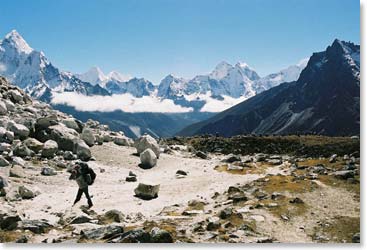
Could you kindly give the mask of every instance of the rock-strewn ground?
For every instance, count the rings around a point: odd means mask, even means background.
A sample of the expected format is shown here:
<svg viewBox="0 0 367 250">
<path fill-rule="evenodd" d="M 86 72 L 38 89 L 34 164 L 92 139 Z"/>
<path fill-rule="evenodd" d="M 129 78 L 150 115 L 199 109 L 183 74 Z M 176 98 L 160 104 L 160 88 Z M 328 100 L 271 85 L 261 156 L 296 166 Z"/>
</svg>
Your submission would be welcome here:
<svg viewBox="0 0 367 250">
<path fill-rule="evenodd" d="M 300 142 L 292 143 L 284 142 L 287 138 L 279 137 L 280 143 L 273 137 L 269 147 L 260 137 L 258 149 L 254 148 L 256 138 L 252 138 L 248 146 L 245 139 L 227 139 L 215 137 L 163 140 L 158 144 L 153 138 L 143 137 L 135 142 L 120 133 L 110 132 L 108 128 L 93 121 L 83 124 L 71 117 L 53 110 L 49 106 L 31 100 L 24 93 L 1 80 L 1 109 L 0 121 L 1 142 L 0 169 L 0 242 L 162 242 L 359 242 L 360 221 L 359 174 L 360 169 L 358 139 L 344 138 L 325 138 L 324 143 L 317 143 L 316 137 L 302 137 L 305 151 L 298 150 Z M 84 197 L 76 206 L 71 207 L 78 188 L 75 182 L 68 179 L 70 168 L 80 160 L 87 161 L 97 174 L 97 179 L 89 189 L 95 206 L 88 210 Z M 134 195 L 138 193 L 151 194 L 148 200 Z M 142 153 L 148 151 L 147 158 L 140 158 L 136 148 Z M 135 191 L 140 183 L 146 188 Z M 141 165 L 142 161 L 149 163 L 149 167 Z M 235 150 L 236 143 L 241 150 Z M 278 146 L 278 150 L 269 150 Z"/>
</svg>

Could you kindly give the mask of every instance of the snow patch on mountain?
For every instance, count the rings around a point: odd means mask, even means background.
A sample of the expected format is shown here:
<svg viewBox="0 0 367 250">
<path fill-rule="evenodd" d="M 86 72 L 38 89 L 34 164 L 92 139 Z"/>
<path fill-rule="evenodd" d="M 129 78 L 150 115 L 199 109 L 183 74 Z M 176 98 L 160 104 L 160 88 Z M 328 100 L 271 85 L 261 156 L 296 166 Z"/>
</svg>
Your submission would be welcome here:
<svg viewBox="0 0 367 250">
<path fill-rule="evenodd" d="M 73 92 L 65 92 L 61 93 L 55 92 L 52 99 L 51 103 L 68 105 L 73 107 L 79 111 L 90 111 L 110 112 L 119 110 L 130 113 L 146 112 L 167 113 L 181 113 L 194 111 L 193 109 L 174 104 L 173 100 L 165 99 L 161 99 L 154 96 L 145 96 L 137 98 L 128 93 L 126 94 L 107 96 L 88 96 Z"/>
</svg>

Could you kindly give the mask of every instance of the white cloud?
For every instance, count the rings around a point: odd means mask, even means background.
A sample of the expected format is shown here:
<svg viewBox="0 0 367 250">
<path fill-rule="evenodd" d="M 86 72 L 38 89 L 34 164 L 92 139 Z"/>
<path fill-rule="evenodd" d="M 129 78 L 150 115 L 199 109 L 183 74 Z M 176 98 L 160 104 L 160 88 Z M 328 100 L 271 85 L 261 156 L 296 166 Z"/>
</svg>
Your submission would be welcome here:
<svg viewBox="0 0 367 250">
<path fill-rule="evenodd" d="M 0 63 L 0 72 L 5 72 L 7 68 L 5 64 Z"/>
<path fill-rule="evenodd" d="M 110 112 L 118 110 L 131 113 L 148 112 L 171 113 L 179 113 L 190 112 L 194 109 L 184 107 L 174 104 L 172 100 L 165 99 L 161 100 L 156 97 L 146 96 L 139 98 L 134 97 L 130 94 L 124 94 L 108 96 L 87 96 L 80 94 L 72 92 L 65 92 L 61 93 L 53 93 L 53 98 L 51 102 L 54 104 L 63 104 L 74 107 L 76 110 L 83 111 L 91 111 Z"/>
<path fill-rule="evenodd" d="M 189 101 L 198 100 L 200 100 L 205 101 L 205 105 L 200 109 L 200 112 L 220 112 L 225 110 L 249 98 L 251 96 L 245 97 L 247 96 L 243 96 L 239 98 L 233 98 L 229 96 L 223 96 L 223 100 L 219 100 L 211 97 L 211 93 L 209 90 L 207 93 L 203 94 L 194 94 L 185 96 L 185 99 Z"/>
<path fill-rule="evenodd" d="M 200 111 L 203 112 L 220 112 L 225 110 L 249 98 L 246 97 L 234 98 L 227 96 L 223 96 L 224 100 L 219 100 L 211 98 L 206 99 L 206 104 L 202 107 Z"/>
</svg>

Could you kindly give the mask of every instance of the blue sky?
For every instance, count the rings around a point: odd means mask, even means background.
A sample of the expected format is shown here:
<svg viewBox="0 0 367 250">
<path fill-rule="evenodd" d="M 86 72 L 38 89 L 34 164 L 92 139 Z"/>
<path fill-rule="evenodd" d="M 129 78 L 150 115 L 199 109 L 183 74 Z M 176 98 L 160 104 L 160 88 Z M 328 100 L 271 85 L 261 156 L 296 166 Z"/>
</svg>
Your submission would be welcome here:
<svg viewBox="0 0 367 250">
<path fill-rule="evenodd" d="M 312 52 L 324 50 L 335 38 L 351 41 L 359 44 L 360 39 L 359 12 L 359 0 L 169 0 L 90 0 L 86 1 L 64 0 L 35 0 L 31 1 L 11 0 L 2 0 L 0 11 L 0 38 L 15 28 L 33 48 L 44 51 L 49 60 L 62 69 L 78 73 L 83 72 L 92 66 L 98 65 L 105 73 L 114 69 L 133 76 L 144 77 L 156 83 L 169 73 L 187 78 L 211 71 L 217 63 L 224 60 L 230 63 L 245 61 L 261 75 L 268 74 L 295 63 L 301 59 L 310 56 Z"/>
</svg>

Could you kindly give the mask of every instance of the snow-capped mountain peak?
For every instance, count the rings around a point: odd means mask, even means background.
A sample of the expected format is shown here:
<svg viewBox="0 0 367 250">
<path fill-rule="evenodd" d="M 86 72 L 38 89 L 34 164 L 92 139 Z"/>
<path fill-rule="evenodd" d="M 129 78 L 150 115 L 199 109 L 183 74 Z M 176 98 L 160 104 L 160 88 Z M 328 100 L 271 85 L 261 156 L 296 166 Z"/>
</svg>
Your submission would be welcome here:
<svg viewBox="0 0 367 250">
<path fill-rule="evenodd" d="M 120 72 L 116 71 L 111 71 L 107 76 L 108 79 L 111 80 L 122 82 L 123 82 L 130 81 L 128 80 L 132 79 L 132 77 L 128 75 L 122 74 Z"/>
<path fill-rule="evenodd" d="M 224 61 L 221 61 L 210 74 L 210 77 L 213 79 L 219 80 L 225 77 L 228 73 L 233 67 L 232 65 Z"/>
<path fill-rule="evenodd" d="M 33 50 L 24 39 L 16 30 L 12 30 L 11 32 L 6 35 L 4 40 L 1 41 L 2 46 L 9 48 L 13 48 L 17 50 L 20 53 L 30 54 Z"/>
<path fill-rule="evenodd" d="M 81 80 L 85 82 L 88 82 L 94 85 L 100 84 L 108 79 L 107 77 L 99 67 L 95 66 L 93 67 L 92 67 L 86 72 L 82 74 L 78 74 L 77 77 Z"/>
</svg>

